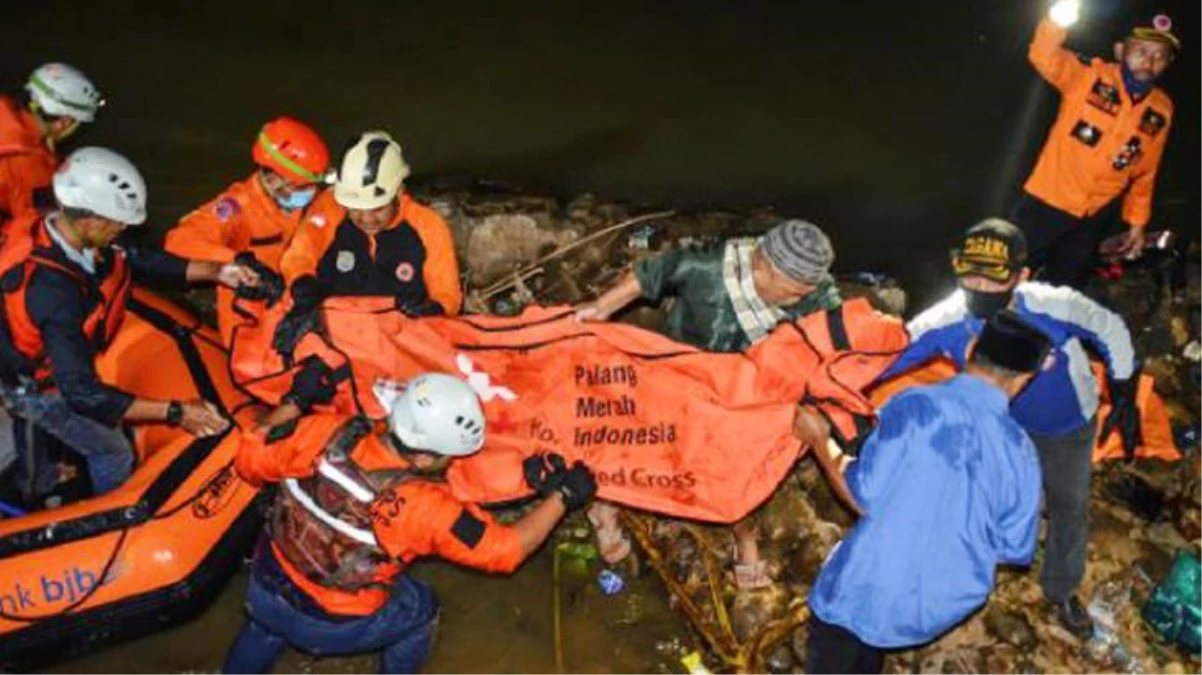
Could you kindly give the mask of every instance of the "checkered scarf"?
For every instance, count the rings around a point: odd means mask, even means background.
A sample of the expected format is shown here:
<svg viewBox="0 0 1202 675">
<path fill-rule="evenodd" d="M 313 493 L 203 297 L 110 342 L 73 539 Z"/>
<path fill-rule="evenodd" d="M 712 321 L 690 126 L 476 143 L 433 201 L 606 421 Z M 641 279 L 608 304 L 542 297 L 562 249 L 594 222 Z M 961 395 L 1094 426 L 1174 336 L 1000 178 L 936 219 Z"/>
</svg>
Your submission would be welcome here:
<svg viewBox="0 0 1202 675">
<path fill-rule="evenodd" d="M 735 311 L 736 318 L 742 330 L 752 344 L 767 336 L 776 325 L 786 317 L 785 313 L 777 308 L 766 304 L 758 295 L 755 289 L 752 271 L 751 255 L 758 242 L 757 238 L 729 239 L 725 247 L 723 266 L 723 276 L 724 284 Z"/>
</svg>

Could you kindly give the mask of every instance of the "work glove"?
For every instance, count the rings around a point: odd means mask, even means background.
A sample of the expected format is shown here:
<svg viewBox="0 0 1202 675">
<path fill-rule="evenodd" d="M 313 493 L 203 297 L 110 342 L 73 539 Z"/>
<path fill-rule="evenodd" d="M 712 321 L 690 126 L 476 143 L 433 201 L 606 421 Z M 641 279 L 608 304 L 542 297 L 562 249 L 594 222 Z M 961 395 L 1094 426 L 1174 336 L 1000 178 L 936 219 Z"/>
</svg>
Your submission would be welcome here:
<svg viewBox="0 0 1202 675">
<path fill-rule="evenodd" d="M 443 307 L 438 303 L 428 298 L 422 301 L 416 301 L 400 296 L 396 296 L 396 307 L 407 316 L 413 318 L 418 318 L 428 316 L 437 316 L 446 314 Z"/>
<path fill-rule="evenodd" d="M 1048 14 L 1049 18 L 1060 27 L 1065 28 L 1069 28 L 1078 21 L 1080 13 L 1080 0 L 1058 0 L 1051 7 Z"/>
<path fill-rule="evenodd" d="M 314 404 L 325 404 L 332 400 L 336 392 L 336 384 L 333 377 L 333 371 L 320 359 L 314 356 L 310 356 L 303 361 L 303 366 L 295 375 L 289 392 L 285 395 L 284 400 L 292 403 L 307 414 Z"/>
<path fill-rule="evenodd" d="M 303 336 L 319 327 L 320 323 L 319 309 L 321 302 L 321 293 L 316 278 L 312 276 L 305 276 L 296 280 L 291 288 L 292 306 L 278 324 L 273 337 L 272 346 L 284 359 L 286 363 L 291 363 L 294 350 Z"/>
<path fill-rule="evenodd" d="M 587 504 L 596 495 L 597 485 L 593 473 L 583 462 L 577 460 L 570 468 L 557 472 L 559 484 L 557 489 L 562 496 L 565 507 L 571 512 Z"/>
<path fill-rule="evenodd" d="M 568 470 L 564 458 L 557 453 L 535 454 L 523 461 L 523 471 L 526 483 L 532 489 L 541 497 L 548 497 L 560 487 L 564 476 Z"/>
<path fill-rule="evenodd" d="M 271 307 L 279 301 L 284 291 L 284 285 L 282 277 L 275 271 L 260 261 L 250 252 L 241 252 L 236 255 L 234 262 L 248 268 L 258 275 L 260 281 L 256 287 L 240 286 L 236 289 L 236 295 L 241 298 L 258 301 L 265 301 L 267 308 Z"/>
<path fill-rule="evenodd" d="M 1127 380 L 1109 380 L 1109 388 L 1112 408 L 1102 425 L 1099 437 L 1104 443 L 1114 431 L 1118 431 L 1122 442 L 1125 461 L 1133 461 L 1135 452 L 1141 438 L 1141 428 L 1139 411 L 1136 405 L 1136 388 L 1138 380 L 1134 375 Z"/>
</svg>

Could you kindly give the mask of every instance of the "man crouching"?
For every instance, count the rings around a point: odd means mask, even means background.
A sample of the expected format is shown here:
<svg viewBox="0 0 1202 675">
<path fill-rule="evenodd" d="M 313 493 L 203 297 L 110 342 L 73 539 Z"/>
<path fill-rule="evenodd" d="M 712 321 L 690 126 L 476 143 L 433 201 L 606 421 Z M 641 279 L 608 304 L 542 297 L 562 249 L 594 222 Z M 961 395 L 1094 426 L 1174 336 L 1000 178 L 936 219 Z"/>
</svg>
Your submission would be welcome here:
<svg viewBox="0 0 1202 675">
<path fill-rule="evenodd" d="M 885 650 L 918 646 L 941 636 L 985 603 L 994 585 L 996 564 L 1030 565 L 1035 551 L 1041 489 L 1040 467 L 1031 439 L 1009 413 L 1009 401 L 1027 384 L 1050 352 L 1049 338 L 1006 309 L 988 320 L 971 352 L 965 372 L 943 383 L 911 388 L 897 395 L 881 409 L 878 428 L 865 442 L 857 459 L 835 454 L 827 464 L 839 468 L 831 480 L 844 483 L 863 515 L 825 562 L 809 598 L 811 612 L 807 673 L 877 673 L 883 668 Z"/>
</svg>

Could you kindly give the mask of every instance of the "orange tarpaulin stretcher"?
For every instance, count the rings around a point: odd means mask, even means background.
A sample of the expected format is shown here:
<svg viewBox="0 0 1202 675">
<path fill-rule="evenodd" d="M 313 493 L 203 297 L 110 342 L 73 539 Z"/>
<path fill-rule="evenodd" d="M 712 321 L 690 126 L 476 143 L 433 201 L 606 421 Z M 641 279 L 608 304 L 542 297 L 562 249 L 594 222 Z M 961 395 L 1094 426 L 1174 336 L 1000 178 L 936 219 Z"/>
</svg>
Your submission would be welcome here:
<svg viewBox="0 0 1202 675">
<path fill-rule="evenodd" d="M 392 308 L 388 300 L 343 298 L 327 301 L 323 308 L 325 336 L 308 335 L 296 349 L 296 362 L 316 354 L 335 367 L 350 363 L 353 377 L 342 385 L 333 407 L 380 417 L 384 412 L 369 391 L 378 379 L 402 380 L 427 370 L 463 375 L 481 393 L 488 422 L 488 439 L 483 452 L 454 464 L 448 479 L 463 498 L 494 503 L 527 496 L 520 461 L 535 452 L 556 451 L 569 460 L 583 459 L 597 474 L 601 497 L 631 506 L 688 518 L 726 522 L 740 519 L 771 495 L 803 449 L 791 430 L 796 403 L 807 398 L 829 416 L 842 437 L 854 437 L 857 427 L 853 414 L 872 416 L 871 404 L 857 393 L 886 369 L 907 342 L 901 322 L 873 311 L 865 300 L 853 300 L 831 313 L 820 313 L 782 327 L 745 354 L 708 354 L 631 325 L 611 323 L 575 324 L 568 308 L 531 308 L 517 318 L 486 317 L 410 319 Z M 236 380 L 257 396 L 275 402 L 287 389 L 290 377 L 269 344 L 281 307 L 236 329 L 231 362 Z"/>
</svg>

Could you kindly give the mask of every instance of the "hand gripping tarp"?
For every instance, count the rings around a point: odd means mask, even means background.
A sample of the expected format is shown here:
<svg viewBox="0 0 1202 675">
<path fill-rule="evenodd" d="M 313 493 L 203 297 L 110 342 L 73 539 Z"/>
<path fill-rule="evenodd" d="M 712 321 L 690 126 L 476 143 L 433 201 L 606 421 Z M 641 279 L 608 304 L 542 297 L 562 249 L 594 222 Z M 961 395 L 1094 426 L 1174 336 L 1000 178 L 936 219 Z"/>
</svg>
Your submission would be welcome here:
<svg viewBox="0 0 1202 675">
<path fill-rule="evenodd" d="M 339 298 L 323 305 L 324 335 L 310 334 L 296 347 L 294 363 L 315 355 L 336 369 L 349 363 L 352 376 L 342 383 L 331 407 L 345 412 L 360 411 L 378 419 L 385 413 L 370 391 L 379 380 L 403 380 L 424 371 L 450 372 L 466 378 L 481 395 L 488 422 L 487 444 L 478 455 L 453 463 L 448 479 L 462 498 L 495 503 L 528 496 L 520 462 L 532 453 L 552 451 L 586 462 L 597 474 L 600 497 L 634 507 L 681 517 L 721 522 L 735 522 L 766 500 L 803 450 L 791 431 L 796 404 L 805 399 L 831 418 L 840 438 L 851 438 L 863 427 L 852 415 L 872 416 L 872 407 L 859 392 L 885 370 L 908 341 L 901 322 L 873 311 L 865 300 L 852 300 L 836 311 L 819 313 L 780 328 L 745 354 L 706 353 L 637 327 L 614 323 L 575 323 L 568 308 L 530 308 L 519 317 L 407 318 L 383 298 Z M 230 361 L 235 379 L 253 395 L 275 404 L 286 393 L 292 376 L 279 356 L 270 349 L 271 336 L 284 308 L 278 307 L 236 328 Z"/>
</svg>

